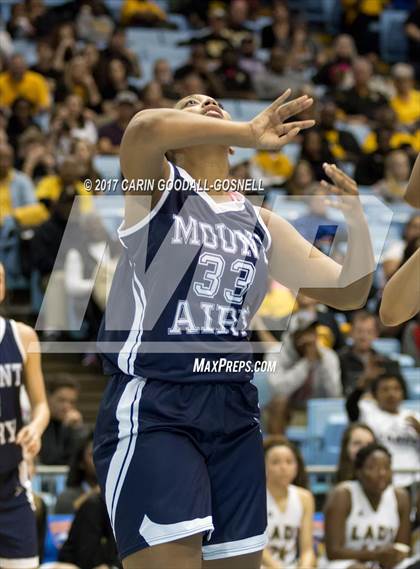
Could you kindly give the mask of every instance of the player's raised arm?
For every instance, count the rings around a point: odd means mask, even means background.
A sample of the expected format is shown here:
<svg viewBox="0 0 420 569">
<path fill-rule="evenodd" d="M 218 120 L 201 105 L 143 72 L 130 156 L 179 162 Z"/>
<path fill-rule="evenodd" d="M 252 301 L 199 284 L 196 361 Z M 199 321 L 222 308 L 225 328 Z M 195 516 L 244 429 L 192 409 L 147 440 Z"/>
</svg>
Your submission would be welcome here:
<svg viewBox="0 0 420 569">
<path fill-rule="evenodd" d="M 416 208 L 420 208 L 420 154 L 418 154 L 409 180 L 404 198 L 409 204 Z"/>
<path fill-rule="evenodd" d="M 417 250 L 396 272 L 387 283 L 384 289 L 380 309 L 380 317 L 383 323 L 387 326 L 395 326 L 407 321 L 415 316 L 420 310 L 420 249 Z"/>
<path fill-rule="evenodd" d="M 288 90 L 250 122 L 231 121 L 229 116 L 213 98 L 201 95 L 192 95 L 184 98 L 177 104 L 175 109 L 153 109 L 141 111 L 135 115 L 129 124 L 122 139 L 120 152 L 122 172 L 127 179 L 146 178 L 156 180 L 169 177 L 169 169 L 164 152 L 201 145 L 211 145 L 247 147 L 262 149 L 278 149 L 292 140 L 299 130 L 313 126 L 314 121 L 310 120 L 284 123 L 286 120 L 311 106 L 314 101 L 306 95 L 286 103 L 291 91 Z"/>
<path fill-rule="evenodd" d="M 339 197 L 339 206 L 343 213 L 347 222 L 348 244 L 347 251 L 342 265 L 334 261 L 307 241 L 286 220 L 262 208 L 261 212 L 272 238 L 272 250 L 270 258 L 270 272 L 275 279 L 291 289 L 297 291 L 301 290 L 304 294 L 322 303 L 340 310 L 352 310 L 364 306 L 370 290 L 375 266 L 374 257 L 367 224 L 359 198 L 356 183 L 334 165 L 325 164 L 323 169 L 334 184 L 329 184 L 324 181 L 323 185 L 330 193 Z"/>
</svg>

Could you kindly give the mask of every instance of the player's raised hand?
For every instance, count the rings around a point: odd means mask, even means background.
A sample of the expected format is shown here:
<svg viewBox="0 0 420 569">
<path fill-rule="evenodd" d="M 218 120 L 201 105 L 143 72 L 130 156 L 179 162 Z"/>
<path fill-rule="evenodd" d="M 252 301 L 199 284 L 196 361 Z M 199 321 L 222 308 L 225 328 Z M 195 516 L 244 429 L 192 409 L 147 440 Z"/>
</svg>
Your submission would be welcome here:
<svg viewBox="0 0 420 569">
<path fill-rule="evenodd" d="M 328 205 L 341 210 L 347 221 L 355 220 L 359 220 L 361 215 L 363 215 L 363 209 L 359 197 L 358 188 L 357 183 L 334 164 L 323 163 L 323 168 L 326 175 L 332 180 L 332 184 L 322 179 L 321 185 L 330 195 L 339 198 L 336 200 L 328 200 Z"/>
<path fill-rule="evenodd" d="M 289 122 L 283 122 L 291 117 L 298 114 L 308 108 L 313 104 L 313 99 L 305 95 L 296 99 L 286 102 L 292 91 L 288 88 L 282 95 L 275 100 L 272 104 L 253 119 L 250 123 L 254 139 L 254 148 L 259 149 L 276 150 L 293 140 L 300 130 L 312 127 L 316 122 L 313 120 L 308 120 Z"/>
</svg>

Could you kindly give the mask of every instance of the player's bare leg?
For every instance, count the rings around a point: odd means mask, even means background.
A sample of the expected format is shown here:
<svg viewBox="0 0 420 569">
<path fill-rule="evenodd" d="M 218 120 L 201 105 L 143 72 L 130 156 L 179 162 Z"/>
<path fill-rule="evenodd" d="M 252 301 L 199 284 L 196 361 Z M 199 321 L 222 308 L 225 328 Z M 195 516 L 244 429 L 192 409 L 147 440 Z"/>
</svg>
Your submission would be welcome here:
<svg viewBox="0 0 420 569">
<path fill-rule="evenodd" d="M 170 542 L 157 545 L 144 549 L 126 557 L 123 561 L 123 569 L 201 569 L 202 559 L 202 555 L 201 551 L 202 545 L 202 532 L 180 540 Z"/>
<path fill-rule="evenodd" d="M 262 551 L 256 552 L 244 555 L 221 559 L 211 560 L 206 560 L 202 562 L 202 569 L 260 569 L 262 562 Z"/>
</svg>

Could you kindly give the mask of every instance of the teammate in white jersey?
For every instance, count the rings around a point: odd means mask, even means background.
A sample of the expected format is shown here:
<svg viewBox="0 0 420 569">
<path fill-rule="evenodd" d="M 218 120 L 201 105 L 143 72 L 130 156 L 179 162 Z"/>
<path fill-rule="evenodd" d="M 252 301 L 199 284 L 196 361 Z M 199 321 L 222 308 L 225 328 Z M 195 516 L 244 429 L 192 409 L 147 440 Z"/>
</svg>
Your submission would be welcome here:
<svg viewBox="0 0 420 569">
<path fill-rule="evenodd" d="M 311 493 L 306 489 L 307 479 L 303 460 L 298 450 L 286 438 L 279 436 L 273 436 L 266 439 L 264 444 L 267 482 L 267 503 L 268 525 L 267 530 L 269 542 L 263 553 L 263 568 L 268 569 L 291 569 L 298 568 L 310 569 L 316 565 L 313 544 L 313 525 L 314 499 Z"/>
<path fill-rule="evenodd" d="M 408 560 L 410 536 L 409 499 L 406 491 L 392 487 L 391 456 L 385 447 L 373 443 L 359 450 L 355 460 L 356 480 L 341 483 L 333 490 L 328 498 L 325 510 L 325 532 L 328 569 L 392 569 L 405 559 L 404 567 L 411 565 Z"/>
</svg>

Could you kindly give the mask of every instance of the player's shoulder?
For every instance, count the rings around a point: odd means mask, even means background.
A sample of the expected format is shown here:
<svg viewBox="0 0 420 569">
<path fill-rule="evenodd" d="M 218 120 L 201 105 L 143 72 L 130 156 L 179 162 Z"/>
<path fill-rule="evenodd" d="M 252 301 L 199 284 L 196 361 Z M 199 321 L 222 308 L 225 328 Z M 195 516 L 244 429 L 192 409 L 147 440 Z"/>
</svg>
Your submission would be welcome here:
<svg viewBox="0 0 420 569">
<path fill-rule="evenodd" d="M 298 495 L 301 501 L 303 506 L 306 507 L 312 506 L 314 503 L 314 498 L 312 494 L 308 489 L 301 487 L 297 487 L 296 486 Z"/>
<path fill-rule="evenodd" d="M 38 336 L 35 330 L 30 326 L 20 321 L 16 321 L 15 323 L 18 336 L 23 348 L 25 355 L 27 354 L 30 344 L 34 343 L 38 344 L 39 342 Z"/>
</svg>

